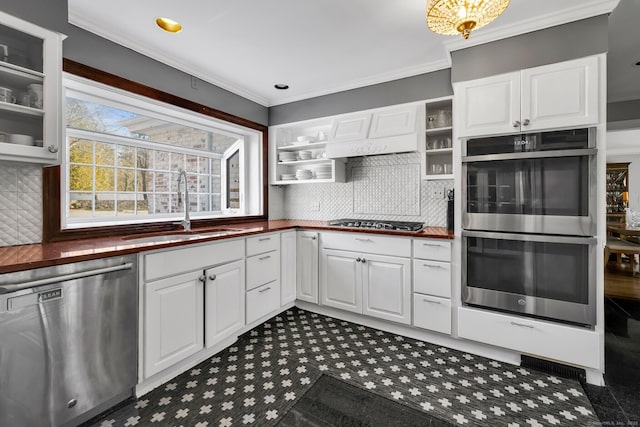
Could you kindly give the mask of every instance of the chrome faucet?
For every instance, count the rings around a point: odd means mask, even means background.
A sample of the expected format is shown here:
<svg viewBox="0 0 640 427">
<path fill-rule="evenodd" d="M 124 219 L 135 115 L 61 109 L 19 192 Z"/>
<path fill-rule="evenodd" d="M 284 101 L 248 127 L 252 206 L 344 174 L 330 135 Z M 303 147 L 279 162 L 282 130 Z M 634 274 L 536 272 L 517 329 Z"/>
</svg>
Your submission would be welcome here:
<svg viewBox="0 0 640 427">
<path fill-rule="evenodd" d="M 184 178 L 185 187 L 184 192 L 184 219 L 180 223 L 183 227 L 186 232 L 191 231 L 191 224 L 189 216 L 189 198 L 188 185 L 186 173 L 183 169 L 180 169 L 178 179 L 178 204 L 182 203 L 181 197 L 181 193 L 180 189 L 182 178 L 183 176 Z"/>
</svg>

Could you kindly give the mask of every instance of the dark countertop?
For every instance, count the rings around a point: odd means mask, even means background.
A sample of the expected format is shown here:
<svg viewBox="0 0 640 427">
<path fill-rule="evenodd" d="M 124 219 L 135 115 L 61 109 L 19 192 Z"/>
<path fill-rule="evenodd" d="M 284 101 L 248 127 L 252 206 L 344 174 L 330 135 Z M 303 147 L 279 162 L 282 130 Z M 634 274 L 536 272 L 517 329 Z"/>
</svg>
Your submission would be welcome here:
<svg viewBox="0 0 640 427">
<path fill-rule="evenodd" d="M 442 227 L 426 227 L 418 232 L 407 232 L 365 229 L 357 229 L 329 226 L 323 221 L 285 220 L 273 220 L 234 224 L 192 230 L 192 233 L 207 232 L 223 229 L 236 229 L 242 231 L 235 231 L 223 236 L 211 236 L 197 239 L 163 242 L 137 242 L 130 240 L 133 236 L 119 236 L 27 245 L 4 247 L 0 247 L 0 273 L 5 273 L 68 263 L 141 252 L 151 250 L 226 239 L 297 228 L 308 229 L 393 235 L 416 238 L 430 238 L 453 239 L 453 234 Z M 147 235 L 140 235 L 134 237 L 143 237 Z"/>
</svg>

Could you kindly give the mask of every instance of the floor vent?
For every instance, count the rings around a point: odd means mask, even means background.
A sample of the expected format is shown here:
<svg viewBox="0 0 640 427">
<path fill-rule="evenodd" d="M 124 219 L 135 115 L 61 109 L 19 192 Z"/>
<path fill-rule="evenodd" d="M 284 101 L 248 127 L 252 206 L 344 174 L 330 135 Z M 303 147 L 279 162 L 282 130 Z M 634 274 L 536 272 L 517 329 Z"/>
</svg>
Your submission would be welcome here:
<svg viewBox="0 0 640 427">
<path fill-rule="evenodd" d="M 530 356 L 522 355 L 521 358 L 521 366 L 527 368 L 543 372 L 564 378 L 577 380 L 582 383 L 586 382 L 586 373 L 584 369 L 565 365 L 556 362 L 535 358 Z"/>
</svg>

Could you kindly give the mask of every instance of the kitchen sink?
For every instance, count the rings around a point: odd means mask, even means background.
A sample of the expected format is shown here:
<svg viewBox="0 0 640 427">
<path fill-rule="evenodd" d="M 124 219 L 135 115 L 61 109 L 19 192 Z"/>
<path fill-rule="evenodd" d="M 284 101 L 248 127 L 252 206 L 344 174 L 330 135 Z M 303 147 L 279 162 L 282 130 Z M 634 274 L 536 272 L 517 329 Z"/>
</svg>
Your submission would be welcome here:
<svg viewBox="0 0 640 427">
<path fill-rule="evenodd" d="M 132 236 L 124 237 L 124 240 L 135 243 L 156 243 L 192 240 L 196 240 L 211 237 L 218 237 L 240 232 L 245 230 L 241 229 L 233 229 L 218 229 L 210 231 L 194 232 L 195 231 L 183 232 L 173 232 L 169 234 L 163 234 L 148 236 Z"/>
</svg>

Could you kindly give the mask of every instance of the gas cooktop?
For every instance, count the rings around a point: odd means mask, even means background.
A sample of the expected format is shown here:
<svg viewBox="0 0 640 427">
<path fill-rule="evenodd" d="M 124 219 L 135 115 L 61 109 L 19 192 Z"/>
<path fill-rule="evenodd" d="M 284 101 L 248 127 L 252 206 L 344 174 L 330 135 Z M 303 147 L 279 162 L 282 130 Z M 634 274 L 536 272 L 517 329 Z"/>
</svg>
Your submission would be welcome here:
<svg viewBox="0 0 640 427">
<path fill-rule="evenodd" d="M 413 222 L 393 221 L 370 220 L 364 219 L 338 219 L 327 221 L 327 225 L 332 226 L 337 226 L 351 228 L 355 228 L 374 229 L 385 230 L 402 231 L 413 232 L 421 230 L 424 226 L 424 223 Z"/>
</svg>

